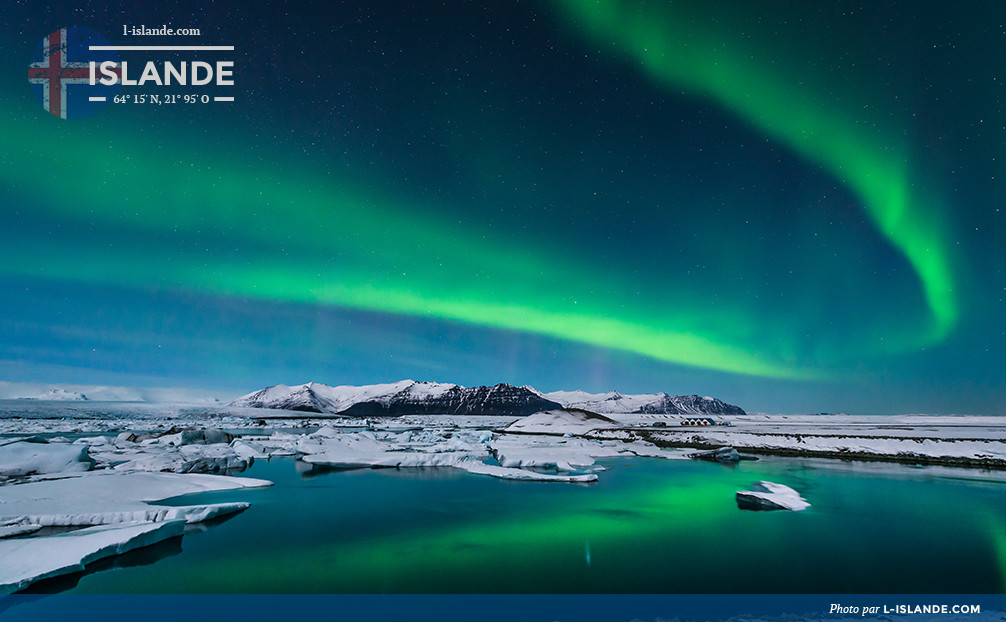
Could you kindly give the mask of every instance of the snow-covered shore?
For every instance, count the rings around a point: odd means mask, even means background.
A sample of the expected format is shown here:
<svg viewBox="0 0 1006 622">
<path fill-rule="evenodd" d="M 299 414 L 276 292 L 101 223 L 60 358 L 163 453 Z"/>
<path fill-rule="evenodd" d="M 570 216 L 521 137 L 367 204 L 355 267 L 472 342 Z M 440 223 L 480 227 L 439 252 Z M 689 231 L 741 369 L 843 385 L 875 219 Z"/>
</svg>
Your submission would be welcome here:
<svg viewBox="0 0 1006 622">
<path fill-rule="evenodd" d="M 591 434 L 595 438 L 615 440 L 643 440 L 667 447 L 708 448 L 730 446 L 754 453 L 800 456 L 881 459 L 910 463 L 927 462 L 1006 469 L 1006 416 L 906 415 L 778 415 L 750 414 L 719 418 L 732 426 L 685 427 L 679 414 L 606 414 L 614 425 L 597 421 L 553 425 L 538 413 L 507 433 Z M 176 405 L 24 402 L 0 404 L 0 445 L 4 435 L 63 435 L 71 438 L 88 435 L 103 435 L 109 440 L 103 451 L 155 452 L 156 448 L 144 446 L 123 446 L 115 437 L 122 431 L 165 431 L 179 425 L 219 427 L 242 435 L 267 435 L 275 430 L 305 434 L 326 426 L 346 430 L 370 428 L 375 431 L 503 430 L 521 418 L 514 416 L 446 415 L 412 415 L 382 418 L 321 417 L 310 413 L 220 406 L 208 407 L 180 407 Z M 174 463 L 184 462 L 180 451 L 175 455 Z M 101 453 L 95 446 L 91 454 Z"/>
<path fill-rule="evenodd" d="M 780 415 L 746 415 L 730 419 L 732 426 L 685 427 L 667 419 L 635 415 L 618 416 L 624 425 L 621 429 L 594 431 L 591 436 L 605 439 L 644 440 L 666 447 L 710 448 L 727 446 L 753 453 L 789 456 L 893 461 L 914 464 L 939 464 L 1001 469 L 1006 467 L 1006 417 L 905 415 L 895 416 L 811 415 L 798 416 Z"/>
</svg>

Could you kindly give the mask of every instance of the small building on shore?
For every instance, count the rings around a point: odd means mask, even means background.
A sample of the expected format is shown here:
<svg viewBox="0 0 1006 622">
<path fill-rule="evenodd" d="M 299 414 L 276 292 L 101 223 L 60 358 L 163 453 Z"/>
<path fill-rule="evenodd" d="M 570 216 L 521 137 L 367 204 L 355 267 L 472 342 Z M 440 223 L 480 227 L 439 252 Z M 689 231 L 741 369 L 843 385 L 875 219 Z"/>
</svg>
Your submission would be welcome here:
<svg viewBox="0 0 1006 622">
<path fill-rule="evenodd" d="M 681 425 L 686 426 L 706 426 L 717 425 L 714 419 L 706 417 L 691 417 L 682 419 Z"/>
</svg>

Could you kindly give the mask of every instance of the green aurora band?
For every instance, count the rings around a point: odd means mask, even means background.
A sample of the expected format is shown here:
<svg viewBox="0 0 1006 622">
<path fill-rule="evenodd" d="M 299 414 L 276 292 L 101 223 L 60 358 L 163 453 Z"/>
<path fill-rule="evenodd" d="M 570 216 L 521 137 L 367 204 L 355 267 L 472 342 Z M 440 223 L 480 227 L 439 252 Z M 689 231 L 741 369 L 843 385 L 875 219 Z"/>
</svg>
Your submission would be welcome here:
<svg viewBox="0 0 1006 622">
<path fill-rule="evenodd" d="M 0 271 L 10 274 L 141 288 L 186 288 L 209 294 L 317 304 L 438 319 L 540 335 L 647 356 L 661 361 L 760 377 L 802 379 L 825 378 L 836 361 L 914 350 L 944 337 L 954 325 L 958 314 L 949 255 L 936 227 L 909 180 L 904 159 L 874 145 L 853 116 L 812 101 L 766 69 L 701 43 L 701 34 L 675 27 L 671 16 L 629 12 L 612 2 L 586 3 L 564 3 L 565 12 L 596 37 L 616 44 L 660 83 L 713 98 L 810 161 L 822 164 L 861 198 L 872 221 L 916 271 L 933 319 L 927 334 L 896 335 L 880 347 L 864 335 L 839 335 L 823 357 L 807 356 L 786 317 L 755 318 L 740 300 L 712 307 L 668 294 L 656 302 L 646 296 L 646 281 L 590 261 L 587 250 L 577 257 L 521 239 L 520 233 L 446 220 L 444 207 L 403 198 L 298 158 L 263 152 L 264 142 L 211 131 L 190 134 L 147 131 L 145 139 L 126 130 L 140 127 L 140 119 L 63 124 L 45 115 L 6 127 L 1 156 L 17 165 L 0 168 L 10 196 L 43 211 L 29 220 L 54 223 L 46 234 L 33 237 L 9 231 L 0 248 Z M 36 148 L 44 144 L 61 145 L 58 153 Z"/>
<path fill-rule="evenodd" d="M 281 168 L 261 164 L 239 145 L 230 151 L 180 157 L 161 154 L 192 153 L 185 140 L 159 135 L 157 148 L 117 131 L 113 136 L 102 128 L 61 127 L 47 122 L 12 127 L 8 135 L 8 156 L 19 163 L 18 173 L 8 169 L 0 173 L 11 186 L 32 188 L 31 202 L 42 202 L 66 239 L 44 241 L 13 235 L 0 249 L 1 270 L 12 274 L 141 287 L 189 287 L 206 293 L 328 305 L 446 319 L 477 325 L 530 332 L 649 356 L 655 359 L 766 377 L 808 377 L 809 373 L 727 341 L 722 334 L 700 335 L 688 328 L 708 319 L 683 310 L 677 318 L 642 304 L 630 309 L 606 301 L 609 296 L 593 296 L 599 274 L 514 242 L 423 217 L 430 209 L 353 190 L 350 180 L 333 181 L 325 173 L 295 166 Z M 63 156 L 54 156 L 30 146 L 37 143 L 60 144 Z M 740 313 L 718 319 L 721 326 L 745 326 Z M 56 178 L 47 173 L 55 165 L 62 173 Z"/>
<path fill-rule="evenodd" d="M 905 256 L 919 276 L 932 316 L 931 331 L 920 339 L 919 347 L 943 339 L 956 324 L 958 313 L 950 255 L 940 232 L 936 206 L 928 205 L 910 179 L 905 154 L 893 147 L 900 142 L 892 131 L 882 138 L 862 120 L 862 113 L 840 108 L 829 100 L 816 97 L 795 80 L 784 77 L 772 65 L 752 61 L 752 55 L 736 46 L 737 39 L 703 31 L 700 20 L 676 12 L 669 4 L 657 8 L 613 0 L 555 0 L 561 14 L 574 26 L 574 30 L 638 62 L 644 72 L 661 85 L 711 98 L 777 141 L 782 142 L 806 159 L 823 166 L 856 193 L 876 227 Z"/>
</svg>

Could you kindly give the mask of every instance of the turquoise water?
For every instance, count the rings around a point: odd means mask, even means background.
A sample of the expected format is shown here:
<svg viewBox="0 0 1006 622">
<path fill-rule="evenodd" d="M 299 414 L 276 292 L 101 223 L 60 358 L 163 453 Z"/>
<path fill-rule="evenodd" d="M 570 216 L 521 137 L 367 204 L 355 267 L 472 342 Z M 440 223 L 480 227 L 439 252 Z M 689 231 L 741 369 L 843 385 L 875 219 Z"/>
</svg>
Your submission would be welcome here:
<svg viewBox="0 0 1006 622">
<path fill-rule="evenodd" d="M 1006 590 L 1006 484 L 975 471 L 769 458 L 732 467 L 699 462 L 632 458 L 608 461 L 596 485 L 504 481 L 451 469 L 336 471 L 304 477 L 290 458 L 256 463 L 245 475 L 273 480 L 277 485 L 267 489 L 204 494 L 174 502 L 247 500 L 253 507 L 228 521 L 188 534 L 153 564 L 107 570 L 83 576 L 72 592 L 213 592 L 505 592 L 588 593 L 918 592 L 997 593 Z M 813 506 L 803 513 L 738 511 L 733 493 L 762 478 L 798 489 Z"/>
</svg>

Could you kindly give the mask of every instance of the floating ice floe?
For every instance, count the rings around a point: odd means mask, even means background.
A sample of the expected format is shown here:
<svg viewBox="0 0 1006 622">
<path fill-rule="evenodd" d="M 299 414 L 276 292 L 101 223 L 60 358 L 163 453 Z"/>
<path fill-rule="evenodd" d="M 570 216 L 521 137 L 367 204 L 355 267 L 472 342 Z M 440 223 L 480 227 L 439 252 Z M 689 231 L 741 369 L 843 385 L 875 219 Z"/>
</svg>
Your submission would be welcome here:
<svg viewBox="0 0 1006 622">
<path fill-rule="evenodd" d="M 689 454 L 689 458 L 711 462 L 715 462 L 727 464 L 740 462 L 741 458 L 740 454 L 733 447 L 724 447 L 722 448 L 697 452 Z"/>
<path fill-rule="evenodd" d="M 135 523 L 120 525 L 103 525 L 51 536 L 0 541 L 0 593 L 8 593 L 23 589 L 40 580 L 84 570 L 86 565 L 95 561 L 154 544 L 183 534 L 185 521 L 178 520 L 155 523 Z"/>
<path fill-rule="evenodd" d="M 476 461 L 464 461 L 459 467 L 472 473 L 488 475 L 502 479 L 533 481 L 555 481 L 577 483 L 587 483 L 596 481 L 598 477 L 596 473 L 570 474 L 553 474 L 498 466 Z"/>
<path fill-rule="evenodd" d="M 486 430 L 466 430 L 342 431 L 330 428 L 323 428 L 310 435 L 296 437 L 295 446 L 304 463 L 339 468 L 389 467 L 399 468 L 450 467 L 497 478 L 536 481 L 589 482 L 597 479 L 595 462 L 596 458 L 628 456 L 684 457 L 673 451 L 663 451 L 648 443 L 638 442 L 602 441 L 551 435 L 495 434 Z M 276 439 L 274 434 L 272 442 L 292 442 L 289 438 Z"/>
<path fill-rule="evenodd" d="M 42 525 L 29 523 L 25 517 L 0 520 L 0 540 L 13 537 L 25 535 L 36 532 L 42 529 Z"/>
<path fill-rule="evenodd" d="M 270 454 L 262 444 L 258 442 L 237 439 L 232 442 L 230 446 L 239 457 L 247 461 L 260 460 L 269 460 Z"/>
<path fill-rule="evenodd" d="M 213 428 L 173 428 L 164 432 L 152 432 L 144 433 L 122 432 L 113 439 L 102 436 L 82 438 L 73 443 L 78 446 L 82 445 L 90 449 L 90 456 L 97 461 L 98 468 L 113 468 L 119 472 L 138 471 L 189 473 L 226 473 L 239 471 L 248 467 L 255 458 L 265 454 L 253 450 L 246 442 L 240 445 L 240 452 L 235 445 L 240 442 L 232 434 Z"/>
<path fill-rule="evenodd" d="M 715 462 L 723 464 L 734 464 L 740 461 L 756 461 L 760 458 L 753 456 L 740 454 L 734 447 L 722 447 L 716 449 L 701 451 L 688 454 L 688 458 L 710 462 Z"/>
<path fill-rule="evenodd" d="M 97 462 L 89 456 L 87 447 L 56 443 L 19 441 L 0 445 L 0 477 L 13 477 L 42 474 L 89 471 Z"/>
<path fill-rule="evenodd" d="M 296 442 L 296 448 L 305 463 L 338 468 L 382 467 L 405 468 L 444 467 L 466 468 L 471 463 L 480 462 L 489 455 L 484 443 L 492 436 L 481 433 L 461 433 L 428 431 L 384 433 L 369 431 L 341 432 L 328 428 L 323 428 L 312 434 L 302 437 Z"/>
<path fill-rule="evenodd" d="M 591 439 L 574 437 L 530 436 L 506 434 L 501 436 L 490 443 L 490 451 L 502 466 L 520 468 L 554 468 L 567 471 L 592 466 L 598 458 L 623 457 L 637 456 L 644 457 L 675 458 L 686 458 L 686 452 L 679 450 L 663 450 L 649 443 L 640 441 L 630 442 Z"/>
<path fill-rule="evenodd" d="M 191 493 L 269 486 L 271 481 L 200 474 L 95 472 L 59 479 L 4 486 L 0 487 L 0 525 L 10 521 L 46 526 L 86 526 L 143 521 L 154 522 L 180 519 L 189 522 L 196 522 L 240 511 L 248 507 L 247 503 L 227 503 L 181 506 L 157 506 L 154 501 Z"/>
<path fill-rule="evenodd" d="M 736 491 L 736 501 L 740 509 L 753 510 L 781 510 L 802 511 L 811 505 L 795 490 L 787 486 L 766 481 L 759 481 L 753 483 L 749 491 Z"/>
<path fill-rule="evenodd" d="M 87 563 L 181 535 L 186 523 L 194 523 L 242 511 L 250 505 L 243 502 L 205 504 L 182 506 L 158 506 L 153 501 L 193 493 L 270 486 L 271 481 L 198 474 L 152 473 L 119 473 L 107 471 L 73 475 L 58 479 L 0 486 L 0 592 L 17 591 L 38 580 L 81 570 Z M 14 538 L 50 526 L 84 528 L 53 536 Z"/>
</svg>

